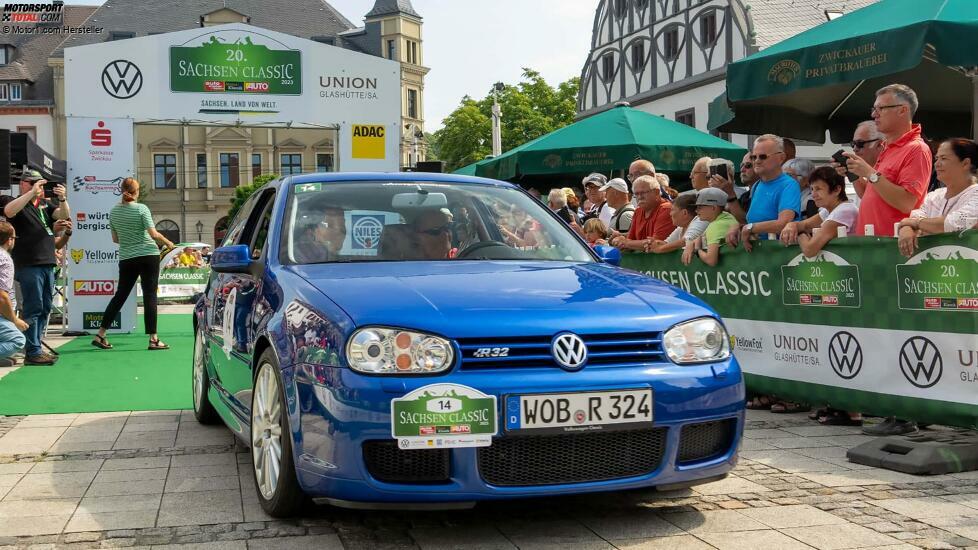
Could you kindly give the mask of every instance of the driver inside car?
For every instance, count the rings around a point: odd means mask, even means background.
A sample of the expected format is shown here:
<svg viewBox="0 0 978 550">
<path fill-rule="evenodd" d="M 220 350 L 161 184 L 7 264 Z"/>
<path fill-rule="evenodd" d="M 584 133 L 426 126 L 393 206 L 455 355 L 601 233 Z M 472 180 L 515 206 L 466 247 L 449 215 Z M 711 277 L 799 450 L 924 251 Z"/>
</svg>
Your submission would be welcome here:
<svg viewBox="0 0 978 550">
<path fill-rule="evenodd" d="M 305 227 L 296 243 L 295 252 L 296 260 L 303 263 L 317 263 L 330 261 L 336 259 L 346 237 L 346 230 L 344 212 L 340 207 L 326 207 L 321 214 L 312 212 L 313 223 Z"/>
<path fill-rule="evenodd" d="M 448 212 L 442 209 L 432 209 L 421 212 L 413 221 L 412 228 L 416 238 L 418 259 L 425 260 L 440 260 L 452 258 L 454 250 L 452 246 L 452 217 Z"/>
</svg>

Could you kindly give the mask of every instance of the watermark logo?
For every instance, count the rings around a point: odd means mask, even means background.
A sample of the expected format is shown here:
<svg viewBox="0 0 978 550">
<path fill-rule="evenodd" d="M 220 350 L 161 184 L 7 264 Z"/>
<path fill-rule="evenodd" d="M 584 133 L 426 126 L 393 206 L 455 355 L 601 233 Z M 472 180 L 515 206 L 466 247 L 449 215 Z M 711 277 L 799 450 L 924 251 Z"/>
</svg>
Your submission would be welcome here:
<svg viewBox="0 0 978 550">
<path fill-rule="evenodd" d="M 914 336 L 907 340 L 900 349 L 899 361 L 903 374 L 910 383 L 919 388 L 928 388 L 934 386 L 940 379 L 943 373 L 943 359 L 936 345 L 930 340 L 921 336 Z"/>
</svg>

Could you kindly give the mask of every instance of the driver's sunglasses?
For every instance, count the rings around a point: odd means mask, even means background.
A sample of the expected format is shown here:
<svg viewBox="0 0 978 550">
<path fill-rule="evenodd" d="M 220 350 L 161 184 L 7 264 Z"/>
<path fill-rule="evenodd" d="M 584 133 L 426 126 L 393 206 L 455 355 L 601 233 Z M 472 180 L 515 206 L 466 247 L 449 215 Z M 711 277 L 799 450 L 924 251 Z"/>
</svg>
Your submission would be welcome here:
<svg viewBox="0 0 978 550">
<path fill-rule="evenodd" d="M 439 236 L 446 233 L 450 233 L 452 229 L 453 225 L 452 223 L 447 223 L 443 225 L 438 227 L 423 230 L 419 229 L 418 232 L 426 234 L 432 236 Z"/>
<path fill-rule="evenodd" d="M 865 140 L 853 140 L 851 143 L 851 147 L 855 150 L 860 150 L 865 147 L 872 143 L 880 141 L 878 137 L 877 139 Z"/>
</svg>

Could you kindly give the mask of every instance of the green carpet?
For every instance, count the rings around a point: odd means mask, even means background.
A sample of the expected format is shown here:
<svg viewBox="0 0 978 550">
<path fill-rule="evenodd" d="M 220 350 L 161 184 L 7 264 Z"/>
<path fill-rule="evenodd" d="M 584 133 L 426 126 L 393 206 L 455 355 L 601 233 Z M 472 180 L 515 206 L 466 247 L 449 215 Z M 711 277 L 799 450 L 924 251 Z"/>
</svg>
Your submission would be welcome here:
<svg viewBox="0 0 978 550">
<path fill-rule="evenodd" d="M 77 337 L 59 348 L 60 360 L 53 366 L 24 366 L 0 379 L 0 415 L 97 412 L 136 410 L 168 410 L 192 408 L 191 369 L 193 346 L 192 318 L 190 314 L 174 315 L 159 315 L 158 328 L 160 338 L 170 346 L 170 351 L 147 351 L 148 338 L 143 332 L 143 319 L 138 317 L 134 334 L 108 335 L 113 350 L 102 350 L 91 346 L 92 336 Z"/>
</svg>

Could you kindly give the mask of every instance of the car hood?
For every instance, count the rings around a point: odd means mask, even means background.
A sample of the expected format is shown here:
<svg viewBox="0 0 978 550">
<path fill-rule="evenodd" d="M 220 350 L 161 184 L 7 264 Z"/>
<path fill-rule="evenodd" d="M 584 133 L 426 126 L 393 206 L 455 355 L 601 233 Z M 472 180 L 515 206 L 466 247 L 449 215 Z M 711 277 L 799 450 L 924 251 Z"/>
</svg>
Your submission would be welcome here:
<svg viewBox="0 0 978 550">
<path fill-rule="evenodd" d="M 449 337 L 549 335 L 565 330 L 585 334 L 661 331 L 682 320 L 713 313 L 704 303 L 676 288 L 637 273 L 599 263 L 483 261 L 445 261 L 441 262 L 382 262 L 303 265 L 289 267 L 345 310 L 357 326 L 384 325 L 418 329 Z"/>
</svg>

